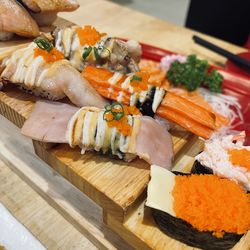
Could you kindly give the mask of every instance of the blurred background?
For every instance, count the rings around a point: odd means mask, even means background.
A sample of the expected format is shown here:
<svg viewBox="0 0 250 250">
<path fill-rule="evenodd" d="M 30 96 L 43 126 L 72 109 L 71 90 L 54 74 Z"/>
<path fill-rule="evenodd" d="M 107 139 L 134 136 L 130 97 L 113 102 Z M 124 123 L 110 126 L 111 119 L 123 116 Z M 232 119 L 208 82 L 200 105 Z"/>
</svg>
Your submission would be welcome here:
<svg viewBox="0 0 250 250">
<path fill-rule="evenodd" d="M 238 1 L 234 0 L 163 0 L 109 0 L 111 1 L 145 13 L 165 20 L 181 26 L 184 26 L 238 45 L 250 49 L 250 41 L 249 37 L 250 29 L 250 0 L 242 0 Z"/>
<path fill-rule="evenodd" d="M 111 1 L 128 7 L 154 16 L 171 22 L 178 25 L 184 26 L 190 0 L 109 0 Z"/>
</svg>

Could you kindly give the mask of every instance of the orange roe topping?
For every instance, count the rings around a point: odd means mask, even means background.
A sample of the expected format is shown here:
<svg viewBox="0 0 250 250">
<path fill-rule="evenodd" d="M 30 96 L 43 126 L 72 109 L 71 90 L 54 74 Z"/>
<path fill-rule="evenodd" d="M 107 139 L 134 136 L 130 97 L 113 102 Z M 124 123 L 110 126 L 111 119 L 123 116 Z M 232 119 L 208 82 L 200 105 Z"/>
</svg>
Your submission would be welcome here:
<svg viewBox="0 0 250 250">
<path fill-rule="evenodd" d="M 136 92 L 144 91 L 148 89 L 149 79 L 150 75 L 146 72 L 144 71 L 140 71 L 138 72 L 134 75 L 133 76 L 131 79 L 130 84 L 134 89 L 135 93 Z"/>
<path fill-rule="evenodd" d="M 232 149 L 228 151 L 230 158 L 230 160 L 234 166 L 235 165 L 240 166 L 246 168 L 249 172 L 250 170 L 250 151 L 249 151 L 246 149 Z"/>
<path fill-rule="evenodd" d="M 89 25 L 87 25 L 82 28 L 78 28 L 77 27 L 76 32 L 79 38 L 81 46 L 82 45 L 88 45 L 92 46 L 96 44 L 101 38 L 103 36 L 107 34 L 105 33 L 100 33 L 93 27 Z"/>
<path fill-rule="evenodd" d="M 149 78 L 149 83 L 154 86 L 158 87 L 162 87 L 162 86 L 166 81 L 166 72 L 162 70 L 161 70 L 159 61 L 157 62 L 145 59 L 142 59 L 139 64 L 141 71 L 145 71 L 149 73 L 150 77 Z"/>
<path fill-rule="evenodd" d="M 57 61 L 64 59 L 64 55 L 59 51 L 55 48 L 54 48 L 49 52 L 46 50 L 41 49 L 37 47 L 37 48 L 34 49 L 34 56 L 35 58 L 39 56 L 42 56 L 44 60 L 48 63 L 54 62 Z"/>
<path fill-rule="evenodd" d="M 192 226 L 200 231 L 210 231 L 217 237 L 222 237 L 225 232 L 241 234 L 245 233 L 250 227 L 250 195 L 238 185 L 235 182 L 212 175 L 193 175 L 189 176 L 175 176 L 175 185 L 173 190 L 174 202 L 174 209 L 176 216 L 191 224 Z"/>
<path fill-rule="evenodd" d="M 127 116 L 123 116 L 120 120 L 114 120 L 107 122 L 108 126 L 111 127 L 116 127 L 118 131 L 122 134 L 126 136 L 130 136 L 132 132 L 132 126 L 128 124 Z"/>
<path fill-rule="evenodd" d="M 132 127 L 128 122 L 128 115 L 139 115 L 141 114 L 139 110 L 134 106 L 126 106 L 118 103 L 118 105 L 113 106 L 114 104 L 111 106 L 111 110 L 104 113 L 104 118 L 107 122 L 107 125 L 110 127 L 116 127 L 119 132 L 124 135 L 127 136 L 131 135 L 132 131 Z M 115 119 L 115 115 L 118 113 L 120 113 L 122 114 L 120 118 L 121 119 Z"/>
<path fill-rule="evenodd" d="M 130 106 L 124 105 L 124 110 L 126 115 L 141 115 L 141 113 L 139 109 L 135 106 Z"/>
</svg>

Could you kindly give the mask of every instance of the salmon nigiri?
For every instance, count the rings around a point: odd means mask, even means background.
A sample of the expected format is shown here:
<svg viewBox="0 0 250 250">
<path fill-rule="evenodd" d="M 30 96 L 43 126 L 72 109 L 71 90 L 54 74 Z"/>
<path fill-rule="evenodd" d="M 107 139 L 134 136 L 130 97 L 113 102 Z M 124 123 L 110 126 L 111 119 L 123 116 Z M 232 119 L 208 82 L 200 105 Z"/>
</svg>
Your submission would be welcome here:
<svg viewBox="0 0 250 250">
<path fill-rule="evenodd" d="M 79 6 L 78 2 L 75 0 L 56 0 L 58 1 L 52 0 L 21 0 L 21 2 L 32 12 L 30 12 L 39 25 L 43 26 L 44 25 L 50 25 L 56 19 L 58 11 L 59 12 L 65 12 L 72 11 L 76 10 Z"/>
<path fill-rule="evenodd" d="M 39 35 L 39 29 L 36 23 L 25 9 L 18 1 L 12 0 L 0 0 L 0 40 L 6 40 L 10 39 L 13 34 L 15 34 L 26 37 L 35 37 Z"/>
<path fill-rule="evenodd" d="M 10 83 L 17 85 L 23 90 L 33 94 L 53 100 L 58 100 L 68 96 L 71 102 L 77 106 L 81 107 L 85 105 L 91 105 L 101 107 L 107 103 L 84 78 L 83 79 L 78 71 L 72 67 L 69 61 L 65 60 L 63 55 L 51 45 L 49 41 L 44 38 L 38 38 L 27 46 L 16 51 L 2 61 L 0 77 L 0 82 L 4 85 Z"/>
</svg>

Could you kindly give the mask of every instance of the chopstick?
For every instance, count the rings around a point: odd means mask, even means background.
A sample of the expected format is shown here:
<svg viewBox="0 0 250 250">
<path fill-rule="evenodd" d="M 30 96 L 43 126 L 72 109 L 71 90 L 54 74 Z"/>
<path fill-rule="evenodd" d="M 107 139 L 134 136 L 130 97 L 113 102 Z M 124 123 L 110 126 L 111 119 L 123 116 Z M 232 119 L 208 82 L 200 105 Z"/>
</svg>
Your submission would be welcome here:
<svg viewBox="0 0 250 250">
<path fill-rule="evenodd" d="M 240 57 L 240 56 L 234 54 L 229 51 L 222 48 L 203 39 L 195 35 L 191 38 L 193 38 L 194 42 L 202 46 L 227 58 L 233 62 L 240 66 L 244 69 L 248 71 L 250 71 L 250 61 Z"/>
</svg>

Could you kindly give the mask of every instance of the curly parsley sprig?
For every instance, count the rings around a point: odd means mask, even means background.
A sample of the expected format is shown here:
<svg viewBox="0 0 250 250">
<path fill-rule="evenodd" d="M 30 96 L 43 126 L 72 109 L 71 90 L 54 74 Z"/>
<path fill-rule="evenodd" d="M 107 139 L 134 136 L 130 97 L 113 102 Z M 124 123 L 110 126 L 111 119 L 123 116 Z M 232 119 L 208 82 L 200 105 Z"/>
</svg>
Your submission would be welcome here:
<svg viewBox="0 0 250 250">
<path fill-rule="evenodd" d="M 209 74 L 208 70 L 209 66 L 207 61 L 198 59 L 195 55 L 188 55 L 186 62 L 182 63 L 178 61 L 176 61 L 171 64 L 166 76 L 169 81 L 175 86 L 185 86 L 188 91 L 192 91 L 196 90 L 199 86 L 204 86 L 208 87 L 210 91 L 220 93 L 221 91 L 221 86 L 223 79 L 222 75 L 218 71 L 212 70 Z"/>
</svg>

